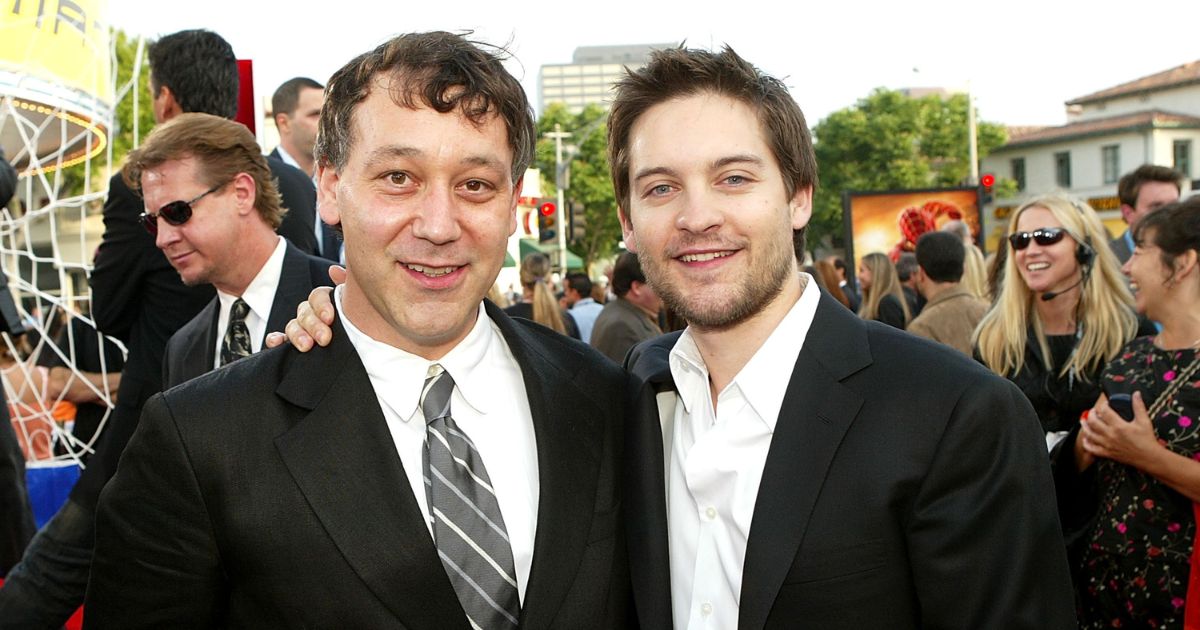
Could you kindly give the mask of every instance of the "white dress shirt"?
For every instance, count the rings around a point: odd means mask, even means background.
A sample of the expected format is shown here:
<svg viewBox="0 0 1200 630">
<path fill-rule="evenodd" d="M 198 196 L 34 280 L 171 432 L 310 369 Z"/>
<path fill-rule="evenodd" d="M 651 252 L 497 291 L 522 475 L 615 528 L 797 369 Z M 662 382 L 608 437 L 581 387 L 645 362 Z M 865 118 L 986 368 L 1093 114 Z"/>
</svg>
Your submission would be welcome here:
<svg viewBox="0 0 1200 630">
<path fill-rule="evenodd" d="M 222 345 L 227 331 L 232 305 L 240 297 L 247 303 L 250 309 L 245 321 L 250 337 L 252 353 L 256 353 L 261 350 L 268 320 L 280 279 L 287 245 L 287 241 L 282 237 L 278 237 L 278 242 L 272 254 L 241 296 L 234 295 L 217 290 L 219 302 L 219 313 L 213 369 L 220 367 Z"/>
<path fill-rule="evenodd" d="M 820 292 L 812 278 L 802 274 L 807 282 L 800 298 L 734 379 L 718 395 L 715 410 L 710 392 L 708 370 L 688 328 L 680 337 L 669 356 L 670 367 L 678 392 L 668 473 L 668 518 L 671 588 L 675 629 L 736 629 L 746 548 L 763 469 L 787 386 L 817 308 Z"/>
<path fill-rule="evenodd" d="M 451 401 L 452 418 L 476 445 L 493 485 L 512 549 L 520 600 L 524 600 L 533 555 L 540 487 L 538 477 L 536 440 L 522 373 L 502 334 L 480 305 L 476 323 L 468 335 L 442 358 L 433 362 L 376 340 L 356 328 L 342 307 L 344 286 L 337 287 L 333 296 L 349 339 L 364 364 L 415 497 L 432 538 L 432 524 L 423 478 L 423 456 L 427 426 L 420 405 L 420 394 L 431 363 L 438 363 L 455 380 Z"/>
</svg>

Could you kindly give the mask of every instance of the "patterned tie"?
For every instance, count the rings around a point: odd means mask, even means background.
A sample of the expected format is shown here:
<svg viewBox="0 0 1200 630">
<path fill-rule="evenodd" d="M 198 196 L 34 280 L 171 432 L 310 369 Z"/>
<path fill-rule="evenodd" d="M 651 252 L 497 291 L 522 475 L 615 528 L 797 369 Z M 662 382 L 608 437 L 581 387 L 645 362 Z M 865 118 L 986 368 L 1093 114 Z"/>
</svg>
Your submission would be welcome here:
<svg viewBox="0 0 1200 630">
<path fill-rule="evenodd" d="M 451 376 L 435 364 L 426 380 L 421 406 L 427 422 L 426 447 L 424 455 L 425 484 L 438 554 L 473 628 L 484 630 L 506 630 L 518 627 L 520 605 L 511 547 L 496 497 L 482 459 L 470 438 L 459 428 L 450 415 L 450 397 L 455 385 Z"/>
<path fill-rule="evenodd" d="M 250 311 L 248 304 L 239 297 L 233 304 L 230 311 L 229 319 L 221 350 L 221 366 L 252 354 L 249 332 L 245 320 Z"/>
</svg>

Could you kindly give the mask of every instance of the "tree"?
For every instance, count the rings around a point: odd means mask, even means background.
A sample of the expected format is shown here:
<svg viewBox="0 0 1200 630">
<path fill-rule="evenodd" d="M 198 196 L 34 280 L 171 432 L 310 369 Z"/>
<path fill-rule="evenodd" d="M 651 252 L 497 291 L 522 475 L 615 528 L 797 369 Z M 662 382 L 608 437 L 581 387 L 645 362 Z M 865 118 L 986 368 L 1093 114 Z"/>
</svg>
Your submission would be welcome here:
<svg viewBox="0 0 1200 630">
<path fill-rule="evenodd" d="M 813 128 L 816 155 L 820 174 L 808 239 L 811 245 L 828 236 L 838 237 L 843 234 L 842 195 L 845 190 L 913 189 L 962 185 L 970 174 L 967 117 L 967 95 L 958 94 L 945 98 L 934 95 L 914 100 L 898 92 L 880 88 L 850 107 L 832 113 Z M 1007 141 L 1004 126 L 980 121 L 977 125 L 977 141 L 980 159 Z"/>
<path fill-rule="evenodd" d="M 541 170 L 544 190 L 549 197 L 557 190 L 555 186 L 555 141 L 542 135 L 555 130 L 556 123 L 564 131 L 573 135 L 563 143 L 575 147 L 573 152 L 564 151 L 564 160 L 568 165 L 568 183 L 564 188 L 564 198 L 584 206 L 585 229 L 583 236 L 577 239 L 568 234 L 568 246 L 583 258 L 585 266 L 614 253 L 621 238 L 621 231 L 617 213 L 617 206 L 609 172 L 607 153 L 606 127 L 607 111 L 597 105 L 588 105 L 581 113 L 573 114 L 560 102 L 548 106 L 537 124 L 538 139 L 534 165 Z"/>
</svg>

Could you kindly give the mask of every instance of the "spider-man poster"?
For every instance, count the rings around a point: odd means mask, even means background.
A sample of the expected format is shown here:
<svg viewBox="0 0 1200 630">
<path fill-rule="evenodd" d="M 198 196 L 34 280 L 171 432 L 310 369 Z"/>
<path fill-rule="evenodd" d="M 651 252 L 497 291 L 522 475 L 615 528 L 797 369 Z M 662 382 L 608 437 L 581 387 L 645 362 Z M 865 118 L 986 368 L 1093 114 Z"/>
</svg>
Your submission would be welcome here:
<svg viewBox="0 0 1200 630">
<path fill-rule="evenodd" d="M 846 233 L 847 258 L 855 261 L 854 270 L 862 256 L 874 252 L 886 253 L 894 262 L 902 253 L 914 251 L 917 239 L 926 232 L 937 230 L 951 220 L 962 220 L 968 225 L 977 245 L 980 241 L 981 225 L 979 208 L 981 190 L 976 187 L 920 190 L 884 191 L 847 191 L 843 196 L 843 214 Z"/>
</svg>

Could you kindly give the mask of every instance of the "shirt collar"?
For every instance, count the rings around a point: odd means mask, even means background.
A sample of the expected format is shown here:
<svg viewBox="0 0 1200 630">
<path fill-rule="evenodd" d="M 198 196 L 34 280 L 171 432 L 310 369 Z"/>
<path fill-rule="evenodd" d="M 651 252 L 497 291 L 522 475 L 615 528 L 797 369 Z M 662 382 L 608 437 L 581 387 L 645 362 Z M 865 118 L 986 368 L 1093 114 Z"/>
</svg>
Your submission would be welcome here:
<svg viewBox="0 0 1200 630">
<path fill-rule="evenodd" d="M 927 301 L 925 308 L 941 303 L 953 298 L 972 295 L 966 289 L 961 286 L 954 286 L 956 287 L 946 289 Z"/>
<path fill-rule="evenodd" d="M 371 380 L 376 385 L 376 393 L 406 423 L 414 417 L 419 407 L 422 388 L 431 364 L 438 363 L 454 379 L 457 390 L 465 402 L 481 415 L 485 415 L 488 410 L 486 369 L 475 369 L 483 364 L 486 353 L 492 344 L 502 340 L 492 321 L 487 315 L 481 301 L 474 327 L 463 340 L 437 361 L 432 361 L 374 339 L 356 327 L 346 315 L 342 305 L 344 286 L 338 286 L 334 294 L 334 299 L 348 337 L 358 353 Z"/>
<path fill-rule="evenodd" d="M 298 169 L 301 168 L 297 162 L 286 150 L 281 143 L 277 148 L 280 157 L 283 162 Z"/>
<path fill-rule="evenodd" d="M 820 290 L 809 274 L 802 273 L 805 285 L 801 296 L 747 363 L 725 389 L 738 387 L 747 401 L 769 429 L 773 433 L 797 358 L 813 321 L 820 298 Z M 680 388 L 680 398 L 687 412 L 692 414 L 694 405 L 708 395 L 708 371 L 689 327 L 681 335 L 670 354 L 670 367 L 676 383 L 695 382 L 697 374 L 702 375 L 703 388 L 693 387 L 687 392 Z"/>
<path fill-rule="evenodd" d="M 226 293 L 218 289 L 217 292 L 223 312 L 227 312 L 239 297 L 245 301 L 255 315 L 265 322 L 268 320 L 280 279 L 287 246 L 286 239 L 277 236 L 278 242 L 273 252 L 264 265 L 240 296 Z"/>
</svg>

